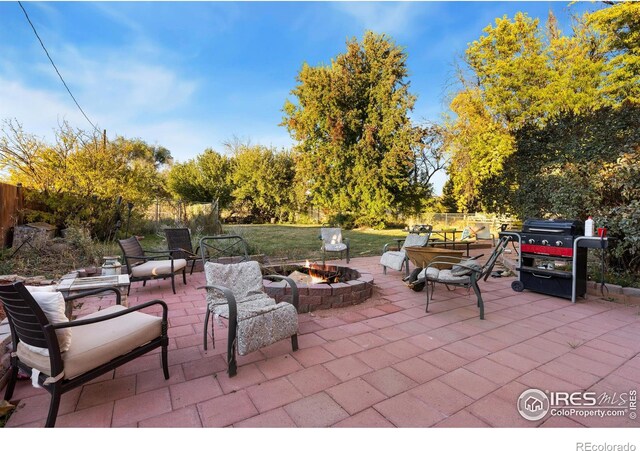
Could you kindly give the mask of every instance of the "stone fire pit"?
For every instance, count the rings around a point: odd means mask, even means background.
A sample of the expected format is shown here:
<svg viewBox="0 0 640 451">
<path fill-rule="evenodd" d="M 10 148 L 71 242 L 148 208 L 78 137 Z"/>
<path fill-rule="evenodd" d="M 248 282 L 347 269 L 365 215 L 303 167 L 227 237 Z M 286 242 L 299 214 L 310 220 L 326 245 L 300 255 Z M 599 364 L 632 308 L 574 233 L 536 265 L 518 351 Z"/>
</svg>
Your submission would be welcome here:
<svg viewBox="0 0 640 451">
<path fill-rule="evenodd" d="M 320 309 L 327 309 L 337 307 L 342 307 L 361 303 L 368 299 L 372 296 L 374 280 L 372 274 L 344 266 L 328 265 L 324 268 L 320 265 L 311 265 L 327 270 L 331 273 L 339 272 L 341 282 L 308 283 L 296 280 L 299 292 L 299 301 L 298 312 L 303 313 Z M 265 292 L 278 301 L 290 299 L 291 290 L 284 281 L 264 281 Z M 289 276 L 293 273 L 298 274 L 308 272 L 304 265 L 272 265 L 263 267 L 264 274 L 277 274 Z"/>
</svg>

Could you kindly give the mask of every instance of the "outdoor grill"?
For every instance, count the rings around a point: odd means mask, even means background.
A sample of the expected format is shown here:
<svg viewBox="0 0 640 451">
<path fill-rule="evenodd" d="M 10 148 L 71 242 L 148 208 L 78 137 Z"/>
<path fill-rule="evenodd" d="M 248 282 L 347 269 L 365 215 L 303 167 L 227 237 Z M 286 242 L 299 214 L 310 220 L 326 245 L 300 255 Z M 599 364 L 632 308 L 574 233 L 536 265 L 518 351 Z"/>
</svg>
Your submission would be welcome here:
<svg viewBox="0 0 640 451">
<path fill-rule="evenodd" d="M 520 240 L 520 263 L 517 269 L 520 273 L 518 281 L 513 282 L 512 287 L 516 292 L 525 289 L 574 300 L 576 296 L 582 296 L 586 293 L 587 249 L 583 247 L 573 246 L 576 239 L 584 235 L 584 225 L 582 221 L 561 219 L 557 220 L 533 219 L 527 219 L 523 225 L 522 231 L 518 233 Z"/>
</svg>

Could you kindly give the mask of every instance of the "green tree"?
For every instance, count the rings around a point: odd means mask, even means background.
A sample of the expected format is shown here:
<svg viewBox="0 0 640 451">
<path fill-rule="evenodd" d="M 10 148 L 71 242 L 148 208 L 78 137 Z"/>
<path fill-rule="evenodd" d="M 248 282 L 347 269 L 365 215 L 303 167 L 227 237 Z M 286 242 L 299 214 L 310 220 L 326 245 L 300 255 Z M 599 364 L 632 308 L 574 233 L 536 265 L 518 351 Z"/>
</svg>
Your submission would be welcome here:
<svg viewBox="0 0 640 451">
<path fill-rule="evenodd" d="M 14 121 L 4 121 L 0 138 L 0 170 L 6 171 L 9 183 L 21 183 L 25 187 L 30 204 L 38 206 L 38 210 L 31 213 L 31 220 L 42 219 L 63 227 L 70 221 L 81 221 L 97 236 L 105 238 L 112 226 L 114 200 L 120 197 L 136 206 L 134 213 L 142 212 L 158 196 L 164 195 L 164 181 L 160 171 L 164 163 L 170 161 L 170 152 L 151 146 L 138 139 L 117 138 L 105 146 L 99 133 L 74 130 L 68 123 L 63 123 L 56 132 L 56 143 L 49 144 L 24 131 L 21 124 Z"/>
<path fill-rule="evenodd" d="M 295 173 L 293 160 L 289 152 L 279 152 L 273 149 L 262 146 L 241 145 L 234 150 L 232 179 L 235 187 L 233 193 L 235 209 L 244 212 L 260 222 L 267 222 L 273 219 L 285 221 L 290 219 L 290 215 L 294 210 L 294 193 L 292 189 Z"/>
<path fill-rule="evenodd" d="M 414 137 L 408 114 L 415 102 L 415 97 L 410 93 L 407 79 L 406 53 L 386 36 L 367 31 L 360 43 L 354 39 L 348 41 L 346 52 L 337 56 L 328 66 L 322 65 L 315 67 L 304 64 L 297 77 L 298 85 L 291 91 L 296 103 L 286 101 L 283 124 L 297 143 L 293 149 L 298 181 L 302 186 L 301 190 L 309 193 L 313 203 L 335 213 L 355 215 L 358 224 L 377 225 L 382 224 L 388 213 L 410 207 L 415 196 L 411 176 L 414 165 L 414 156 L 411 148 Z"/>
<path fill-rule="evenodd" d="M 607 60 L 604 72 L 604 85 L 603 92 L 609 104 L 615 106 L 627 101 L 640 104 L 640 3 L 624 1 L 586 15 L 586 21 L 603 40 L 604 51 L 606 52 Z"/>
<path fill-rule="evenodd" d="M 167 180 L 168 188 L 174 196 L 186 201 L 197 202 L 210 202 L 217 199 L 220 208 L 228 208 L 233 198 L 231 194 L 234 188 L 232 180 L 232 162 L 230 158 L 220 154 L 211 149 L 207 149 L 195 158 L 182 163 L 174 164 L 168 174 Z"/>
</svg>

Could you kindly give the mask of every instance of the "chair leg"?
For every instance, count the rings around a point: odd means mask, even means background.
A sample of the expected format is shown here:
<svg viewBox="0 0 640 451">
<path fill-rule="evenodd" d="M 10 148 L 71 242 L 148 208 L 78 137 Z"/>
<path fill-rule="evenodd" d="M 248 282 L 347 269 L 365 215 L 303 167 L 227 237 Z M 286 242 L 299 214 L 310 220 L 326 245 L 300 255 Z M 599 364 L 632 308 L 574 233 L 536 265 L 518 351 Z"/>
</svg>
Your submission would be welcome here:
<svg viewBox="0 0 640 451">
<path fill-rule="evenodd" d="M 168 366 L 168 338 L 167 340 L 167 344 L 163 343 L 161 352 L 163 371 L 165 380 L 167 380 L 170 378 Z"/>
<path fill-rule="evenodd" d="M 146 280 L 143 280 L 143 287 L 147 286 L 146 285 Z"/>
<path fill-rule="evenodd" d="M 51 401 L 48 416 L 45 425 L 46 428 L 51 428 L 55 426 L 58 411 L 60 403 L 61 394 L 61 382 L 59 381 L 53 385 L 51 393 Z"/>
<path fill-rule="evenodd" d="M 10 371 L 11 371 L 5 393 L 4 398 L 6 401 L 10 401 L 13 395 L 18 376 L 19 369 L 17 363 L 17 357 L 11 357 L 11 362 Z"/>
<path fill-rule="evenodd" d="M 383 274 L 386 275 L 386 266 L 383 265 Z"/>
<path fill-rule="evenodd" d="M 196 261 L 197 260 L 192 260 L 191 270 L 190 271 L 190 275 L 194 274 L 193 273 L 194 268 Z"/>
<path fill-rule="evenodd" d="M 175 278 L 173 273 L 171 276 L 171 282 L 173 294 L 176 294 L 175 283 Z"/>
<path fill-rule="evenodd" d="M 229 377 L 234 377 L 237 373 L 237 364 L 235 350 L 235 340 L 234 343 L 228 343 L 228 350 L 227 354 L 228 364 L 228 373 Z"/>
<path fill-rule="evenodd" d="M 298 349 L 298 339 L 297 334 L 295 334 L 291 336 L 292 348 L 293 351 L 297 351 Z"/>
<path fill-rule="evenodd" d="M 350 259 L 349 247 L 348 249 L 347 247 L 346 254 L 346 260 L 347 264 L 349 263 Z"/>
<path fill-rule="evenodd" d="M 187 284 L 186 275 L 186 265 L 185 268 L 184 267 L 182 272 L 183 278 L 183 284 L 185 285 Z"/>
<path fill-rule="evenodd" d="M 483 301 L 480 290 L 477 284 L 478 283 L 473 283 L 472 286 L 475 293 L 477 297 L 477 306 L 479 307 L 480 311 L 480 319 L 483 320 L 484 318 L 484 306 Z"/>
<path fill-rule="evenodd" d="M 425 312 L 426 312 L 427 314 L 430 301 L 433 295 L 433 292 L 435 287 L 433 282 L 430 283 L 427 279 L 427 281 L 425 281 L 425 286 L 426 290 L 427 300 Z M 431 291 L 430 293 L 429 287 L 431 284 Z"/>
<path fill-rule="evenodd" d="M 207 344 L 208 340 L 207 334 L 208 324 L 210 316 L 210 311 L 208 306 L 207 305 L 206 315 L 205 313 L 204 330 L 204 338 L 203 343 L 204 349 L 206 352 L 207 348 Z M 213 324 L 212 326 L 212 331 L 213 329 Z M 215 340 L 214 342 L 214 347 L 215 345 Z"/>
</svg>

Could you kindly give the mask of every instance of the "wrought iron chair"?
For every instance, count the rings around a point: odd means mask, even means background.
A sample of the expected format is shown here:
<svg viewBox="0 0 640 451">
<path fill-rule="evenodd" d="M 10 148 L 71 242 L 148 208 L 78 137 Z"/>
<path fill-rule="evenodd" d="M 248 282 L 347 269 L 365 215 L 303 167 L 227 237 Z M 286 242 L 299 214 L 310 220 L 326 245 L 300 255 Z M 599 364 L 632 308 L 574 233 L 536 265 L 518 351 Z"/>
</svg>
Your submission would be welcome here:
<svg viewBox="0 0 640 451">
<path fill-rule="evenodd" d="M 434 258 L 424 270 L 417 276 L 417 280 L 423 279 L 426 283 L 427 295 L 426 312 L 428 312 L 429 303 L 433 296 L 436 283 L 444 284 L 447 288 L 452 287 L 459 287 L 472 288 L 477 298 L 477 305 L 480 311 L 480 319 L 484 319 L 484 305 L 480 289 L 478 283 L 481 279 L 487 280 L 497 260 L 509 243 L 511 237 L 501 237 L 486 263 L 482 266 L 474 259 L 459 257 L 442 256 Z M 447 264 L 452 265 L 451 269 L 441 269 L 443 264 Z"/>
<path fill-rule="evenodd" d="M 204 349 L 207 350 L 208 334 L 208 324 L 211 314 L 228 319 L 227 355 L 228 373 L 230 377 L 237 374 L 236 350 L 239 355 L 244 355 L 281 340 L 290 337 L 293 351 L 298 349 L 297 335 L 298 329 L 298 292 L 296 283 L 289 278 L 278 275 L 263 275 L 259 263 L 255 261 L 248 261 L 247 243 L 239 236 L 219 235 L 200 239 L 200 246 L 207 285 L 203 288 L 207 290 L 207 308 L 204 325 Z M 278 303 L 264 292 L 262 279 L 283 280 L 290 286 L 291 294 L 290 301 Z M 214 322 L 212 321 L 211 329 L 212 341 L 215 347 Z"/>
<path fill-rule="evenodd" d="M 394 243 L 388 243 L 384 245 L 380 262 L 383 267 L 383 273 L 386 274 L 387 267 L 400 271 L 405 267 L 405 275 L 409 277 L 409 259 L 405 250 L 406 247 L 425 247 L 428 243 L 432 230 L 432 226 L 428 225 L 423 225 L 413 228 L 406 238 L 402 239 L 396 239 L 395 245 L 397 250 L 389 250 Z"/>
<path fill-rule="evenodd" d="M 165 228 L 164 231 L 167 242 L 168 248 L 174 258 L 185 259 L 188 265 L 190 261 L 191 263 L 190 276 L 193 272 L 196 262 L 200 260 L 199 252 L 199 248 L 198 246 L 194 252 L 189 228 Z"/>
<path fill-rule="evenodd" d="M 156 348 L 161 347 L 161 359 L 165 379 L 169 378 L 167 357 L 168 343 L 167 305 L 159 300 L 150 301 L 131 308 L 116 305 L 72 321 L 67 321 L 64 315 L 64 299 L 60 293 L 45 293 L 59 296 L 59 300 L 47 301 L 35 292 L 31 292 L 20 282 L 8 285 L 0 285 L 0 298 L 7 316 L 12 336 L 12 349 L 10 358 L 9 379 L 4 397 L 8 402 L 12 397 L 20 369 L 30 375 L 52 395 L 45 427 L 54 427 L 62 394 L 67 392 Z M 138 312 L 145 307 L 160 305 L 162 309 L 162 317 Z M 63 341 L 60 334 L 64 330 L 72 330 L 74 334 Z M 76 298 L 95 294 L 76 295 Z"/>
<path fill-rule="evenodd" d="M 143 286 L 146 286 L 146 280 L 171 278 L 171 282 L 173 293 L 176 294 L 174 277 L 177 272 L 182 272 L 184 285 L 186 285 L 186 267 L 187 263 L 185 259 L 174 259 L 172 255 L 173 251 L 147 251 L 143 250 L 137 238 L 133 237 L 118 241 L 121 248 L 129 276 L 131 282 L 138 281 L 143 281 Z M 149 256 L 146 254 L 158 254 Z"/>
<path fill-rule="evenodd" d="M 347 238 L 342 236 L 342 230 L 338 227 L 322 227 L 320 232 L 319 239 L 322 240 L 322 244 L 321 248 L 323 265 L 325 264 L 327 252 L 338 252 L 341 259 L 343 254 L 346 250 L 346 262 L 349 263 L 350 257 L 350 240 Z"/>
</svg>

